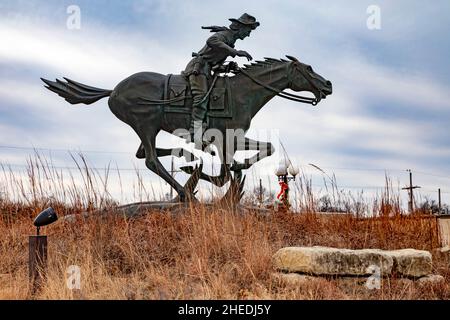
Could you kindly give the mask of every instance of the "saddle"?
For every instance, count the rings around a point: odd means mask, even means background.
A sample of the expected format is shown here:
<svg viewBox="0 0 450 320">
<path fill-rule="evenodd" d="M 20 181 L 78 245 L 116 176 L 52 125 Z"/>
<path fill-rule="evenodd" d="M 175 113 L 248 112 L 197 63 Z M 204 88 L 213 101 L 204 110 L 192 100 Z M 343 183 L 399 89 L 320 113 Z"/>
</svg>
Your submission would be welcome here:
<svg viewBox="0 0 450 320">
<path fill-rule="evenodd" d="M 172 101 L 168 104 L 164 104 L 163 107 L 165 113 L 192 113 L 193 102 L 189 82 L 181 75 L 174 75 L 170 74 L 166 76 L 164 87 L 164 101 Z M 229 80 L 229 77 L 219 77 L 210 92 L 207 113 L 206 117 L 217 118 L 232 118 L 232 98 Z"/>
</svg>

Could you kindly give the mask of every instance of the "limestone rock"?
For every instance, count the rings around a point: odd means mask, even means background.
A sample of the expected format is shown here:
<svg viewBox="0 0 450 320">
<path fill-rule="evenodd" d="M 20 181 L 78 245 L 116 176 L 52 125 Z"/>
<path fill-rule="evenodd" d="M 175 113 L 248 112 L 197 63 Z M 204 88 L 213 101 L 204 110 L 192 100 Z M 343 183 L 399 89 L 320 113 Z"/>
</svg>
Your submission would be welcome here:
<svg viewBox="0 0 450 320">
<path fill-rule="evenodd" d="M 440 252 L 445 254 L 446 253 L 450 253 L 450 247 L 448 246 L 444 246 L 446 247 L 439 248 L 439 250 Z"/>
<path fill-rule="evenodd" d="M 296 273 L 287 273 L 277 272 L 272 274 L 272 277 L 287 285 L 292 285 L 296 286 L 302 284 L 320 279 L 316 277 L 312 276 L 304 275 Z"/>
<path fill-rule="evenodd" d="M 432 285 L 442 283 L 446 280 L 445 279 L 443 276 L 439 275 L 426 275 L 428 276 L 421 277 L 417 282 L 419 285 L 420 286 Z"/>
<path fill-rule="evenodd" d="M 419 277 L 427 275 L 431 273 L 432 269 L 432 257 L 430 252 L 421 250 L 409 249 L 402 249 L 400 250 L 384 251 L 393 258 L 394 262 L 394 271 L 403 276 L 410 277 Z"/>
<path fill-rule="evenodd" d="M 278 250 L 273 257 L 273 262 L 276 269 L 288 272 L 295 272 L 318 275 L 338 275 L 342 276 L 346 275 L 357 276 L 371 275 L 378 271 L 381 276 L 391 274 L 393 266 L 393 258 L 384 251 L 376 249 L 366 249 L 356 250 L 321 247 L 315 247 L 288 247 Z"/>
</svg>

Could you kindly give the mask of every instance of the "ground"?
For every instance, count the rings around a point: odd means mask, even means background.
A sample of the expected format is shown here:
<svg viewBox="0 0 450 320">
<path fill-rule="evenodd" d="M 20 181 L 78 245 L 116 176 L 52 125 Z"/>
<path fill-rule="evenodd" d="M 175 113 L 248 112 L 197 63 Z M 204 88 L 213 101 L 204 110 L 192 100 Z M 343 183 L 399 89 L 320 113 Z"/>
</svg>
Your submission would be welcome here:
<svg viewBox="0 0 450 320">
<path fill-rule="evenodd" d="M 448 255 L 440 253 L 435 220 L 420 216 L 395 215 L 360 218 L 347 214 L 325 215 L 311 212 L 297 213 L 238 213 L 224 207 L 217 208 L 199 205 L 191 207 L 175 215 L 165 212 L 148 212 L 138 218 L 128 219 L 116 214 L 112 205 L 105 216 L 79 217 L 76 222 L 64 222 L 63 215 L 80 213 L 82 209 L 53 204 L 60 216 L 58 222 L 41 230 L 49 236 L 47 279 L 40 291 L 31 297 L 28 286 L 28 235 L 33 234 L 32 218 L 49 204 L 42 203 L 26 205 L 2 200 L 0 204 L 0 299 L 450 299 L 450 272 Z M 422 286 L 408 279 L 384 279 L 380 289 L 370 290 L 358 279 L 321 278 L 298 285 L 286 283 L 275 277 L 271 259 L 276 251 L 285 246 L 310 246 L 314 245 L 356 249 L 363 248 L 398 249 L 411 248 L 431 251 L 433 255 L 433 273 L 443 275 L 446 282 Z M 70 290 L 67 286 L 68 268 L 72 265 L 80 266 L 81 290 Z"/>
</svg>

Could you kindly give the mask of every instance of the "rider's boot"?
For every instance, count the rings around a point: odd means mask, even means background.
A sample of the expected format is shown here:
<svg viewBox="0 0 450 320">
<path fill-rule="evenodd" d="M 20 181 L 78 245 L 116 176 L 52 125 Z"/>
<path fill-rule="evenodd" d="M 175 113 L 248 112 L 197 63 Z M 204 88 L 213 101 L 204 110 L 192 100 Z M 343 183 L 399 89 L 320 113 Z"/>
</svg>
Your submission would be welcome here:
<svg viewBox="0 0 450 320">
<path fill-rule="evenodd" d="M 203 122 L 198 120 L 193 120 L 195 121 L 191 121 L 191 124 L 189 132 L 190 136 L 185 140 L 188 142 L 194 142 L 196 148 L 200 150 L 204 150 L 211 142 L 212 141 L 209 141 L 205 138 L 204 133 L 207 128 L 206 123 Z"/>
<path fill-rule="evenodd" d="M 203 150 L 205 146 L 207 146 L 210 142 L 205 139 L 203 134 L 206 129 L 206 124 L 202 123 L 206 115 L 208 101 L 205 101 L 197 105 L 195 104 L 196 96 L 194 99 L 194 105 L 191 120 L 189 132 L 191 136 L 186 138 L 187 142 L 194 142 L 196 147 L 197 148 Z"/>
</svg>

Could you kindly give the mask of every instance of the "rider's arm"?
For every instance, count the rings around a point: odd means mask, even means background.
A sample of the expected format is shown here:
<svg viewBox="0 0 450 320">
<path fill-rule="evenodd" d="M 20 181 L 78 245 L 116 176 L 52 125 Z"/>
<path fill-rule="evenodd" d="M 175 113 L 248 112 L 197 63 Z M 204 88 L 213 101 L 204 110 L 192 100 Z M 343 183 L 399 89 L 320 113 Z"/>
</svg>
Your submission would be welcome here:
<svg viewBox="0 0 450 320">
<path fill-rule="evenodd" d="M 216 73 L 226 73 L 234 71 L 236 71 L 238 67 L 237 63 L 232 61 L 228 62 L 229 63 L 225 65 L 223 64 L 224 60 L 217 65 L 212 67 L 212 70 Z"/>
<path fill-rule="evenodd" d="M 213 48 L 219 48 L 223 50 L 228 53 L 229 56 L 234 57 L 236 56 L 237 52 L 238 51 L 228 45 L 224 42 L 224 38 L 222 35 L 218 34 L 214 34 L 214 35 L 207 39 L 207 45 Z"/>
</svg>

